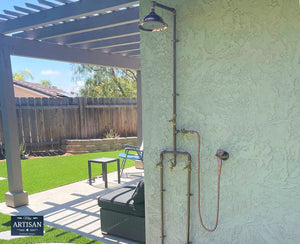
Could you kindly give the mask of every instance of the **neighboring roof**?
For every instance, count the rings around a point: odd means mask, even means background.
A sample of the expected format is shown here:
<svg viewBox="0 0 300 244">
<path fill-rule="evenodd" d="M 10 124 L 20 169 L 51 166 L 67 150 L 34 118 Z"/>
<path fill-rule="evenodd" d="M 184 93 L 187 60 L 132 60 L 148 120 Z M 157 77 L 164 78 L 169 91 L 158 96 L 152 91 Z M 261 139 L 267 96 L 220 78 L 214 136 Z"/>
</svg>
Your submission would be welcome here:
<svg viewBox="0 0 300 244">
<path fill-rule="evenodd" d="M 14 80 L 14 85 L 16 85 L 23 88 L 28 89 L 32 91 L 37 92 L 46 96 L 55 97 L 71 97 L 73 96 L 61 90 L 50 86 L 37 83 L 27 82 L 26 81 Z"/>
<path fill-rule="evenodd" d="M 102 62 L 104 66 L 109 66 L 138 69 L 140 64 L 140 35 L 138 27 L 139 19 L 139 1 L 134 0 L 48 0 L 37 0 L 37 4 L 33 4 L 25 3 L 26 6 L 15 6 L 15 11 L 4 10 L 4 14 L 0 14 L 0 33 L 9 37 L 17 38 L 8 41 L 34 40 L 40 42 L 33 44 L 41 46 L 45 51 L 44 56 L 49 59 L 54 49 L 53 44 L 59 47 L 65 46 L 88 51 L 87 55 L 95 54 L 102 59 L 98 63 Z M 15 43 L 13 49 L 21 56 L 40 55 L 31 53 L 37 49 L 34 47 L 24 54 L 24 50 L 17 50 Z M 85 63 L 84 59 L 80 60 L 81 53 L 73 56 L 74 62 Z M 59 56 L 59 51 L 55 54 Z"/>
</svg>

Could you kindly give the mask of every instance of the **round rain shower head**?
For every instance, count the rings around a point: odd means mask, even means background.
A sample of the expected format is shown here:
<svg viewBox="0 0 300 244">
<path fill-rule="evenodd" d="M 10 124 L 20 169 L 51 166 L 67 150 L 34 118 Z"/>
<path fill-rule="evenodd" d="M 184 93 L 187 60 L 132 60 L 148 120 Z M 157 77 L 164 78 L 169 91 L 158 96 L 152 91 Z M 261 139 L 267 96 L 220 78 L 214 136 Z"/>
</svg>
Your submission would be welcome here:
<svg viewBox="0 0 300 244">
<path fill-rule="evenodd" d="M 153 8 L 152 7 L 150 14 L 146 16 L 143 20 L 139 25 L 139 28 L 144 31 L 149 31 L 153 32 L 160 31 L 167 29 L 167 25 L 160 16 L 155 13 Z"/>
</svg>

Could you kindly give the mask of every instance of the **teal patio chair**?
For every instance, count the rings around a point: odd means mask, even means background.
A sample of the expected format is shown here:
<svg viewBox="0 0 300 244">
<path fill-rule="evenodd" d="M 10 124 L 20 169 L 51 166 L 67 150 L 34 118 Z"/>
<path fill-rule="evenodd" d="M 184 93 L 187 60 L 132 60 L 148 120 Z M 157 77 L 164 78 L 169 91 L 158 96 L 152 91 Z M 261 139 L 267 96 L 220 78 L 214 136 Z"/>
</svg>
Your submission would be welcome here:
<svg viewBox="0 0 300 244">
<path fill-rule="evenodd" d="M 136 160 L 141 160 L 143 164 L 143 143 L 142 141 L 141 147 L 129 145 L 125 145 L 125 153 L 119 153 L 119 158 L 122 158 L 121 169 L 120 177 L 122 176 L 124 168 L 125 168 L 126 161 L 127 159 Z"/>
</svg>

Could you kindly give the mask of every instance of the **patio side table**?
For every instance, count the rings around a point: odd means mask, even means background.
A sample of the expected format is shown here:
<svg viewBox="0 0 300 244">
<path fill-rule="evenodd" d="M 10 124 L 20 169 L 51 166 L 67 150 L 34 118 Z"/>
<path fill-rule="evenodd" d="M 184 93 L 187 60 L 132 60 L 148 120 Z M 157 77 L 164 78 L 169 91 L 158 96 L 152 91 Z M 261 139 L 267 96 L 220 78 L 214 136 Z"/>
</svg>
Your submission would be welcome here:
<svg viewBox="0 0 300 244">
<path fill-rule="evenodd" d="M 92 183 L 92 176 L 91 167 L 91 163 L 98 163 L 102 164 L 102 169 L 103 179 L 105 182 L 105 188 L 109 187 L 108 186 L 107 179 L 107 163 L 117 162 L 118 174 L 118 184 L 120 184 L 120 160 L 115 158 L 112 158 L 103 157 L 99 158 L 88 160 L 88 164 L 89 182 L 90 186 Z"/>
</svg>

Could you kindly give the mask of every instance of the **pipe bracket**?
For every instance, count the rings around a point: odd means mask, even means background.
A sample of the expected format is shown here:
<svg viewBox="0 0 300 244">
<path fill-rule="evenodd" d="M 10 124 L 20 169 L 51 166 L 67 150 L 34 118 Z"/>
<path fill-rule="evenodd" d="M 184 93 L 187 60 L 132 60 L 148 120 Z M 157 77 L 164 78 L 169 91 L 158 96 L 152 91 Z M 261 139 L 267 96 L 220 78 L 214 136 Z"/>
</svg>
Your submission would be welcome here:
<svg viewBox="0 0 300 244">
<path fill-rule="evenodd" d="M 163 168 L 163 164 L 160 162 L 156 164 L 156 168 L 159 167 L 162 169 Z"/>
<path fill-rule="evenodd" d="M 172 123 L 175 127 L 176 124 L 175 119 L 170 119 L 172 120 L 168 120 L 168 122 Z"/>
</svg>

